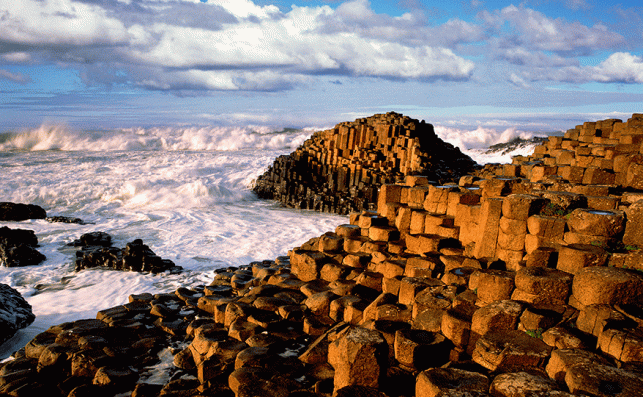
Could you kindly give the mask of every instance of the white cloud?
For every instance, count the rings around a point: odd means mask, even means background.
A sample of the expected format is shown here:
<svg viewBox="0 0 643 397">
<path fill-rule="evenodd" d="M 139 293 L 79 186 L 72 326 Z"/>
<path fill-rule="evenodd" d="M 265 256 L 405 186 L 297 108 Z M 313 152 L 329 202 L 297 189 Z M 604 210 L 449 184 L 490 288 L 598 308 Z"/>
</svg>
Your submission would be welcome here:
<svg viewBox="0 0 643 397">
<path fill-rule="evenodd" d="M 509 77 L 509 81 L 516 86 L 521 88 L 528 89 L 532 87 L 525 81 L 525 80 L 514 73 L 511 73 Z"/>
<path fill-rule="evenodd" d="M 5 1 L 0 12 L 0 41 L 18 44 L 23 44 L 39 46 L 48 45 L 98 45 L 126 43 L 127 39 L 127 33 L 123 24 L 117 19 L 109 17 L 101 7 L 68 0 L 47 0 L 41 1 L 25 0 L 23 1 Z"/>
<path fill-rule="evenodd" d="M 638 83 L 639 84 L 643 83 L 643 59 L 630 53 L 618 52 L 611 55 L 597 67 L 593 68 L 594 74 L 594 79 L 598 81 L 607 82 Z"/>
<path fill-rule="evenodd" d="M 5 61 L 11 63 L 24 63 L 29 62 L 32 58 L 30 54 L 26 52 L 11 52 L 3 54 L 0 58 L 1 58 Z"/>
<path fill-rule="evenodd" d="M 643 83 L 643 58 L 630 53 L 620 52 L 612 54 L 605 60 L 596 66 L 571 66 L 559 68 L 545 68 L 533 69 L 523 73 L 529 80 L 536 81 L 555 81 L 573 83 L 586 83 L 590 82 L 611 83 L 620 83 L 639 84 Z"/>
<path fill-rule="evenodd" d="M 459 20 L 450 21 L 442 28 L 429 27 L 411 14 L 395 17 L 375 14 L 366 0 L 356 0 L 343 3 L 335 10 L 329 7 L 293 7 L 289 13 L 282 13 L 275 5 L 259 6 L 248 0 L 209 0 L 206 4 L 196 0 L 144 0 L 137 2 L 125 1 L 106 3 L 96 0 L 21 0 L 6 7 L 0 20 L 0 44 L 31 46 L 45 52 L 52 60 L 83 68 L 88 81 L 114 82 L 114 75 L 127 74 L 133 84 L 160 89 L 252 90 L 282 90 L 313 81 L 313 76 L 321 74 L 380 77 L 397 79 L 448 80 L 463 80 L 471 77 L 475 63 L 456 54 L 449 45 L 481 36 L 475 26 Z M 443 37 L 444 44 L 425 39 L 432 36 Z M 441 30 L 442 36 L 431 34 Z"/>
<path fill-rule="evenodd" d="M 515 39 L 532 49 L 562 53 L 567 53 L 587 55 L 599 49 L 611 48 L 624 43 L 624 38 L 619 34 L 609 31 L 605 25 L 597 24 L 591 27 L 586 26 L 577 21 L 569 22 L 561 18 L 555 19 L 550 18 L 540 12 L 528 8 L 511 5 L 501 10 L 500 14 L 503 19 L 509 22 L 518 31 Z"/>
<path fill-rule="evenodd" d="M 0 80 L 9 80 L 17 83 L 24 84 L 25 84 L 31 81 L 30 77 L 20 73 L 13 73 L 3 69 L 0 69 Z"/>
</svg>

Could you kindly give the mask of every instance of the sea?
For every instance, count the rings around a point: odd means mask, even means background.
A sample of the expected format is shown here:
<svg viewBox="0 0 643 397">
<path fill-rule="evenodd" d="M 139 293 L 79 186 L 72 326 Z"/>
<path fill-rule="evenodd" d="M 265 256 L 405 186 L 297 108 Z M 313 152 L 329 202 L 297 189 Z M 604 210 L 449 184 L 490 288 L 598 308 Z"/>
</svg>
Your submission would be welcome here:
<svg viewBox="0 0 643 397">
<path fill-rule="evenodd" d="M 0 133 L 0 201 L 36 204 L 44 208 L 48 215 L 81 218 L 85 224 L 51 223 L 45 220 L 0 222 L 0 226 L 33 230 L 39 241 L 38 250 L 48 258 L 40 265 L 14 268 L 0 267 L 0 282 L 16 288 L 32 306 L 36 321 L 0 346 L 0 360 L 7 358 L 35 336 L 53 325 L 85 318 L 94 318 L 99 310 L 126 303 L 130 294 L 171 292 L 180 287 L 207 285 L 213 280 L 213 270 L 287 255 L 289 250 L 348 221 L 346 216 L 285 208 L 276 202 L 258 199 L 251 190 L 252 182 L 269 167 L 277 156 L 292 152 L 320 128 L 291 129 L 257 126 L 224 127 L 212 126 L 135 128 L 104 130 L 77 129 L 63 125 L 43 125 L 37 128 Z M 140 239 L 162 258 L 171 260 L 185 270 L 179 274 L 150 274 L 102 269 L 74 270 L 75 249 L 68 245 L 83 234 L 98 231 L 112 235 L 114 246 L 121 247 L 135 239 Z M 510 162 L 512 155 L 532 153 L 533 146 L 526 145 L 503 152 L 487 152 L 485 146 L 519 137 L 528 138 L 536 133 L 511 130 L 460 131 L 436 126 L 437 135 L 459 146 L 479 163 Z"/>
</svg>

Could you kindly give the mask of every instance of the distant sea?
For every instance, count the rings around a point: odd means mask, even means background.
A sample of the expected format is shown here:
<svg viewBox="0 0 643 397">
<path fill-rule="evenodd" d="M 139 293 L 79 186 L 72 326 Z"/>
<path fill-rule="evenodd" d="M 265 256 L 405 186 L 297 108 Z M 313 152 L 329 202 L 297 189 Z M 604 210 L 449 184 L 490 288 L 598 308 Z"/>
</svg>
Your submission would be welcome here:
<svg viewBox="0 0 643 397">
<path fill-rule="evenodd" d="M 207 285 L 212 281 L 214 269 L 242 265 L 287 254 L 288 250 L 349 221 L 345 216 L 282 208 L 277 202 L 259 200 L 249 189 L 253 181 L 280 155 L 290 153 L 310 136 L 314 129 L 276 131 L 267 127 L 134 128 L 104 131 L 76 130 L 63 126 L 43 126 L 36 129 L 0 133 L 0 201 L 37 204 L 45 208 L 49 216 L 57 215 L 81 218 L 87 224 L 50 223 L 44 220 L 17 222 L 0 222 L 0 226 L 35 230 L 41 251 L 48 259 L 39 266 L 16 268 L 0 267 L 0 282 L 18 289 L 31 305 L 37 317 L 35 322 L 0 347 L 0 359 L 5 358 L 52 325 L 84 318 L 95 318 L 97 311 L 125 303 L 130 294 L 146 292 L 170 292 L 181 286 Z M 66 245 L 87 232 L 105 231 L 113 237 L 115 247 L 124 247 L 127 242 L 140 238 L 158 255 L 185 268 L 184 273 L 156 275 L 98 269 L 74 271 L 75 252 Z M 436 128 L 436 132 L 444 139 L 462 146 L 477 162 L 510 162 L 511 155 L 532 153 L 533 145 L 505 153 L 486 153 L 481 146 L 508 140 L 506 131 L 485 130 L 485 141 L 470 132 Z"/>
</svg>

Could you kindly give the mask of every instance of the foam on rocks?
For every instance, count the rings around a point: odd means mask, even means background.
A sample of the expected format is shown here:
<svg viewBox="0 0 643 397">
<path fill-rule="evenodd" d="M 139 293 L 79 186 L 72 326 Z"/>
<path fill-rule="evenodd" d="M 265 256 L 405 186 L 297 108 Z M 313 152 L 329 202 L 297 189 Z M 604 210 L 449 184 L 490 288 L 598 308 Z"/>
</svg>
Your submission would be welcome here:
<svg viewBox="0 0 643 397">
<path fill-rule="evenodd" d="M 396 113 L 390 112 L 339 124 L 329 130 L 317 132 L 293 153 L 287 156 L 280 156 L 266 172 L 258 178 L 253 189 L 261 198 L 274 199 L 290 207 L 345 214 L 365 209 L 374 209 L 380 184 L 402 181 L 406 175 L 423 175 L 439 184 L 456 181 L 461 175 L 471 172 L 477 164 L 455 147 L 437 137 L 432 125 Z"/>
<path fill-rule="evenodd" d="M 291 249 L 286 257 L 216 270 L 210 285 L 153 295 L 143 292 L 130 295 L 129 303 L 99 311 L 96 318 L 54 326 L 37 336 L 0 369 L 0 392 L 12 395 L 91 396 L 304 396 L 312 397 L 357 396 L 399 397 L 476 396 L 483 397 L 562 396 L 640 397 L 643 389 L 643 240 L 643 185 L 639 168 L 643 167 L 643 115 L 634 115 L 625 123 L 615 120 L 586 123 L 538 147 L 531 156 L 515 157 L 512 164 L 490 165 L 459 179 L 457 184 L 430 184 L 436 175 L 405 175 L 403 182 L 381 184 L 386 178 L 369 182 L 378 187 L 377 211 L 362 210 L 351 213 L 348 223 Z M 94 242 L 108 240 L 100 235 L 84 238 Z M 279 163 L 296 167 L 292 157 Z M 299 172 L 289 168 L 280 170 L 284 175 Z M 380 175 L 381 168 L 375 167 L 370 175 Z"/>
</svg>

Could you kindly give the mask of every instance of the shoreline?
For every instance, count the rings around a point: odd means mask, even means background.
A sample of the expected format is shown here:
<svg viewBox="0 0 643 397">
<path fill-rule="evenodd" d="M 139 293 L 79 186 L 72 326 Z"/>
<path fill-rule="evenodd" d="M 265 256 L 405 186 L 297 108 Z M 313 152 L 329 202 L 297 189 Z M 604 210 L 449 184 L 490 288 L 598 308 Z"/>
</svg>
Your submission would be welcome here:
<svg viewBox="0 0 643 397">
<path fill-rule="evenodd" d="M 430 396 L 468 391 L 477 395 L 510 396 L 509 388 L 563 396 L 602 393 L 597 378 L 620 390 L 623 396 L 636 396 L 643 388 L 643 319 L 639 311 L 643 293 L 643 267 L 641 263 L 643 204 L 642 142 L 636 133 L 643 124 L 643 115 L 634 115 L 626 124 L 611 120 L 584 124 L 536 148 L 531 156 L 516 157 L 512 164 L 490 165 L 449 185 L 431 184 L 427 176 L 409 175 L 397 184 L 383 184 L 377 196 L 377 211 L 352 212 L 348 223 L 290 250 L 288 257 L 218 270 L 210 285 L 194 290 L 179 288 L 173 293 L 130 295 L 130 302 L 99 311 L 97 319 L 57 325 L 31 341 L 11 366 L 13 371 L 27 371 L 17 386 L 45 391 L 60 374 L 70 377 L 58 386 L 62 394 L 129 392 L 133 395 L 249 395 L 335 396 L 368 393 L 379 396 Z M 172 352 L 176 378 L 163 385 L 135 382 L 165 348 Z"/>
</svg>

